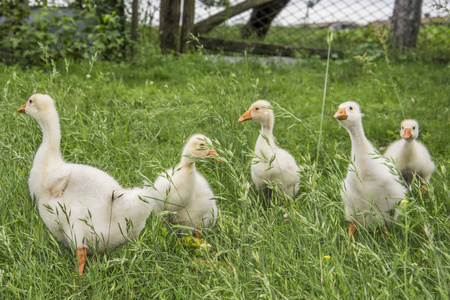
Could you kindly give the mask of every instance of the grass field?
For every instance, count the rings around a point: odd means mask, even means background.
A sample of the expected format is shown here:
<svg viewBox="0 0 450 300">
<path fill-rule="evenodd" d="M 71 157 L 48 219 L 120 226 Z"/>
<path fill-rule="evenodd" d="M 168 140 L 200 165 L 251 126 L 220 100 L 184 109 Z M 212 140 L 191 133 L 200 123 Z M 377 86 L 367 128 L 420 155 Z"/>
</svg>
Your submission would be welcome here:
<svg viewBox="0 0 450 300">
<path fill-rule="evenodd" d="M 415 299 L 419 298 L 448 299 L 450 295 L 450 199 L 449 195 L 450 145 L 450 70 L 448 66 L 419 62 L 387 63 L 383 60 L 364 64 L 352 59 L 331 62 L 323 121 L 322 144 L 318 145 L 324 85 L 325 61 L 313 59 L 288 66 L 265 66 L 250 60 L 235 64 L 209 60 L 204 52 L 177 58 L 156 54 L 138 65 L 102 62 L 61 64 L 39 68 L 22 69 L 0 65 L 0 171 L 0 298 L 7 299 L 153 299 L 303 299 L 316 298 L 339 299 Z M 75 256 L 56 241 L 44 225 L 30 196 L 27 182 L 34 155 L 41 140 L 40 128 L 32 118 L 15 112 L 35 92 L 48 93 L 55 99 L 61 122 L 63 155 L 67 161 L 92 165 L 109 173 L 126 187 L 141 186 L 144 179 L 154 180 L 159 172 L 177 163 L 185 140 L 194 133 L 204 133 L 212 139 L 225 163 L 205 162 L 197 164 L 215 192 L 220 212 L 216 227 L 204 236 L 210 248 L 202 249 L 181 245 L 176 234 L 165 229 L 164 222 L 156 215 L 151 216 L 139 238 L 114 251 L 104 254 L 96 264 L 90 258 L 83 277 L 75 275 Z M 387 238 L 377 229 L 360 230 L 353 239 L 349 239 L 342 201 L 338 192 L 348 164 L 350 141 L 348 134 L 332 117 L 340 103 L 349 100 L 358 101 L 365 116 L 363 120 L 366 136 L 379 148 L 399 138 L 398 127 L 403 118 L 416 118 L 421 126 L 420 139 L 429 149 L 437 167 L 425 195 L 417 185 L 409 190 L 407 207 L 398 208 L 400 217 Z M 276 111 L 275 135 L 279 145 L 292 153 L 302 169 L 299 195 L 292 201 L 278 199 L 266 204 L 255 191 L 250 179 L 250 157 L 259 129 L 255 123 L 237 124 L 238 117 L 257 99 L 272 100 Z"/>
</svg>

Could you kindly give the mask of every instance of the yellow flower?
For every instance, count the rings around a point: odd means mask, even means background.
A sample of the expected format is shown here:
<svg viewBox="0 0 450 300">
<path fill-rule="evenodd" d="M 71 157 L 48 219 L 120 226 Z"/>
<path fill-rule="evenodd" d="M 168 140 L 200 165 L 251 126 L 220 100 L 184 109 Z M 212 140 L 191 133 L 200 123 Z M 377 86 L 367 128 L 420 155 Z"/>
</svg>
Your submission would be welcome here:
<svg viewBox="0 0 450 300">
<path fill-rule="evenodd" d="M 327 260 L 331 259 L 331 256 L 330 255 L 326 255 L 325 254 L 324 259 Z"/>
<path fill-rule="evenodd" d="M 402 206 L 405 206 L 408 202 L 409 204 L 409 201 L 405 199 L 401 201 Z"/>
<path fill-rule="evenodd" d="M 200 247 L 202 243 L 200 239 L 194 237 L 193 239 L 192 237 L 191 245 L 193 246 Z"/>
<path fill-rule="evenodd" d="M 206 242 L 205 240 L 196 238 L 193 238 L 193 240 L 192 245 L 196 247 L 207 248 L 211 247 L 211 245 L 207 243 Z"/>
<path fill-rule="evenodd" d="M 183 244 L 187 246 L 190 246 L 204 248 L 210 248 L 211 246 L 210 244 L 206 243 L 206 241 L 202 239 L 195 238 L 195 237 L 186 236 L 181 239 L 181 243 L 179 240 L 177 243 L 177 245 L 179 245 Z"/>
<path fill-rule="evenodd" d="M 205 248 L 210 248 L 211 246 L 211 245 L 206 243 L 206 240 L 204 243 L 200 245 L 200 247 Z"/>
</svg>

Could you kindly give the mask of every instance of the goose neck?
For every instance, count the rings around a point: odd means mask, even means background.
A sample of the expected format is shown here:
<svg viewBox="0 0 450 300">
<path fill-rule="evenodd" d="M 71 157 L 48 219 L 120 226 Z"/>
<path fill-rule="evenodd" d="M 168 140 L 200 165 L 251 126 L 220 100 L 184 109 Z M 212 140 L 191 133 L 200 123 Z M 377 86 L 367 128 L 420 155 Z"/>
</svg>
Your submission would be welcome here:
<svg viewBox="0 0 450 300">
<path fill-rule="evenodd" d="M 415 143 L 416 143 L 415 139 L 411 139 L 409 140 L 404 140 L 404 144 L 403 148 L 404 153 L 408 155 L 412 152 L 413 152 Z"/>
<path fill-rule="evenodd" d="M 51 158 L 55 160 L 60 159 L 62 160 L 62 157 L 60 147 L 61 136 L 59 120 L 57 115 L 49 119 L 43 120 L 38 121 L 41 128 L 43 137 L 41 145 L 38 151 L 39 156 L 43 155 Z"/>
<path fill-rule="evenodd" d="M 352 146 L 352 152 L 353 160 L 356 154 L 357 153 L 362 151 L 365 152 L 369 152 L 363 150 L 370 150 L 368 146 L 369 145 L 364 133 L 363 127 L 361 122 L 358 123 L 353 126 L 347 128 L 347 129 L 351 138 Z"/>
<path fill-rule="evenodd" d="M 195 160 L 196 159 L 192 158 L 186 156 L 183 156 L 180 163 L 179 162 L 178 168 L 182 168 L 188 170 L 195 170 Z"/>
<path fill-rule="evenodd" d="M 260 133 L 268 138 L 271 144 L 273 144 L 274 140 L 273 135 L 273 130 L 274 124 L 273 119 L 270 119 L 264 122 L 261 122 L 261 131 Z"/>
</svg>

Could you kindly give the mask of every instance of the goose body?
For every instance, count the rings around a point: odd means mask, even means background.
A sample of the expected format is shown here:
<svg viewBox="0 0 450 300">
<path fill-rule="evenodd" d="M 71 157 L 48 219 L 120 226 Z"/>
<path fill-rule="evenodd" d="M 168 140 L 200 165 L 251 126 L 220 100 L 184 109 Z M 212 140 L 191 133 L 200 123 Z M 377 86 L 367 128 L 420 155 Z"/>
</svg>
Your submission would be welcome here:
<svg viewBox="0 0 450 300">
<path fill-rule="evenodd" d="M 30 195 L 36 200 L 40 216 L 48 228 L 63 245 L 77 251 L 79 267 L 78 271 L 82 275 L 84 267 L 85 255 L 94 251 L 101 252 L 118 246 L 137 236 L 143 228 L 153 206 L 151 202 L 141 201 L 142 197 L 151 196 L 151 192 L 140 189 L 123 189 L 115 179 L 105 172 L 90 166 L 78 164 L 66 163 L 62 157 L 60 146 L 61 135 L 58 115 L 52 98 L 48 95 L 34 94 L 29 99 L 18 111 L 29 115 L 35 119 L 41 127 L 43 134 L 42 142 L 35 156 L 30 173 L 29 181 Z"/>
<path fill-rule="evenodd" d="M 248 111 L 240 117 L 239 122 L 250 120 L 261 123 L 261 131 L 257 139 L 255 147 L 255 154 L 258 156 L 252 160 L 251 171 L 251 177 L 257 189 L 267 195 L 272 194 L 268 182 L 274 183 L 281 192 L 283 194 L 289 197 L 293 197 L 297 194 L 299 187 L 299 168 L 293 156 L 285 150 L 278 147 L 273 134 L 274 119 L 274 115 L 269 102 L 265 100 L 258 100 L 252 104 Z"/>
<path fill-rule="evenodd" d="M 201 228 L 210 228 L 214 225 L 218 210 L 213 192 L 205 178 L 196 170 L 195 161 L 202 158 L 211 158 L 217 160 L 217 154 L 211 144 L 211 142 L 207 137 L 198 134 L 191 137 L 184 148 L 180 163 L 157 178 L 154 185 L 157 195 L 156 205 L 158 211 L 167 211 L 176 212 L 173 217 L 173 223 L 192 227 L 198 230 Z"/>
<path fill-rule="evenodd" d="M 380 222 L 388 227 L 398 217 L 393 212 L 395 205 L 405 197 L 405 188 L 398 182 L 399 177 L 392 172 L 393 166 L 383 157 L 377 154 L 373 146 L 365 136 L 362 124 L 362 115 L 358 104 L 354 102 L 345 102 L 339 106 L 339 109 L 334 116 L 339 122 L 348 132 L 350 136 L 352 144 L 351 157 L 351 163 L 348 168 L 347 175 L 342 184 L 341 196 L 345 206 L 346 219 L 350 222 L 350 235 L 354 234 L 357 224 L 365 225 L 369 223 L 376 223 Z"/>
<path fill-rule="evenodd" d="M 416 140 L 419 134 L 419 123 L 415 120 L 404 120 L 401 124 L 401 128 L 400 132 L 403 139 L 398 140 L 393 143 L 386 149 L 385 156 L 386 157 L 393 160 L 395 165 L 400 171 L 407 184 L 411 184 L 414 175 L 416 174 L 427 181 L 429 181 L 435 169 L 435 166 L 431 159 L 429 152 L 424 145 Z"/>
</svg>

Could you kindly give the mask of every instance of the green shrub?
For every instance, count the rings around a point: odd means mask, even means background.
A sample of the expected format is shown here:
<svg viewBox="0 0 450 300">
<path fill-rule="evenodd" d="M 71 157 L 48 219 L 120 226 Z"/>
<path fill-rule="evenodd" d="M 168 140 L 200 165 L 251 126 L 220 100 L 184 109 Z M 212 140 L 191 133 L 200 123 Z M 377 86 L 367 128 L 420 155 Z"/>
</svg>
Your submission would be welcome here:
<svg viewBox="0 0 450 300">
<path fill-rule="evenodd" d="M 56 8 L 42 7 L 38 12 L 32 12 L 28 5 L 12 0 L 0 3 L 0 10 L 7 13 L 3 14 L 6 19 L 0 27 L 0 60 L 9 63 L 19 63 L 23 65 L 35 65 L 43 62 L 42 57 L 44 47 L 46 59 L 56 60 L 61 58 L 78 60 L 88 58 L 97 53 L 100 57 L 110 60 L 123 59 L 125 55 L 125 38 L 119 18 L 114 12 L 100 16 L 97 21 L 95 10 L 80 10 L 72 17 L 55 13 Z"/>
<path fill-rule="evenodd" d="M 124 58 L 125 54 L 123 50 L 125 43 L 125 38 L 121 31 L 120 17 L 115 14 L 113 11 L 112 14 L 108 14 L 102 15 L 102 21 L 99 25 L 95 26 L 95 31 L 89 34 L 89 39 L 92 40 L 92 45 L 95 50 L 100 53 L 103 58 L 108 59 L 117 59 Z"/>
</svg>

